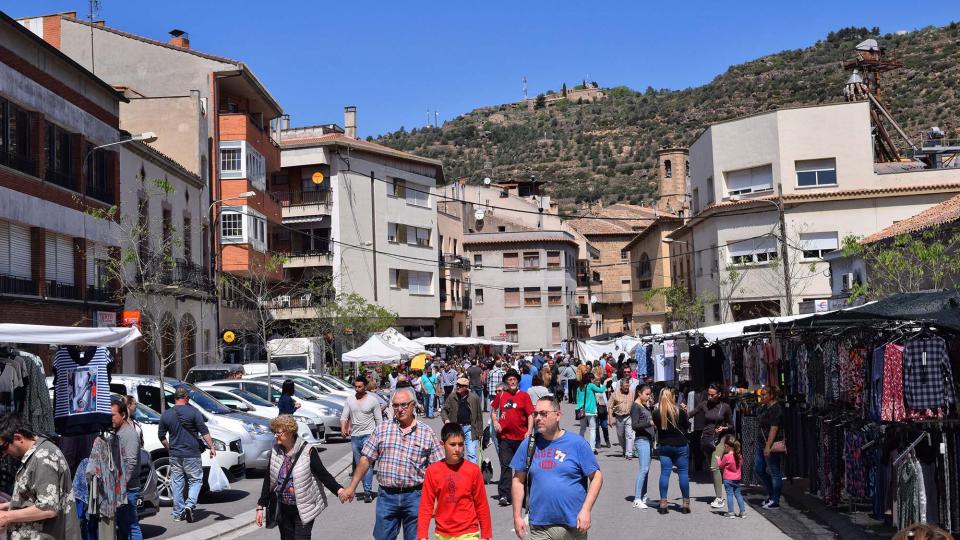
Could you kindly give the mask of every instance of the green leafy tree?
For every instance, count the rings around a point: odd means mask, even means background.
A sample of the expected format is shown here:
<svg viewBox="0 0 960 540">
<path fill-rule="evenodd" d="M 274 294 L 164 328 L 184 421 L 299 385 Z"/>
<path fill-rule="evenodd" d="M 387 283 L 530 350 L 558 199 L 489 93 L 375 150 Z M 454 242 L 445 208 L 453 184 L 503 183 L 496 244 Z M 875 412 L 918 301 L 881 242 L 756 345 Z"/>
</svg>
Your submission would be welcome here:
<svg viewBox="0 0 960 540">
<path fill-rule="evenodd" d="M 546 104 L 545 94 L 539 94 L 536 98 L 534 106 L 535 109 L 541 109 L 545 108 Z"/>
</svg>

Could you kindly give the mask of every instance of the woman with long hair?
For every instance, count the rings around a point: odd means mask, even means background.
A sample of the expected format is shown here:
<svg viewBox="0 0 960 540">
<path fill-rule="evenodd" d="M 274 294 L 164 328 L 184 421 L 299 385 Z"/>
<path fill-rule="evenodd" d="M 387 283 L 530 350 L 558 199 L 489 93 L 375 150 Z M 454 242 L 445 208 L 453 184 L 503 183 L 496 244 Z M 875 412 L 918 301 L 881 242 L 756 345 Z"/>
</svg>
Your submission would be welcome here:
<svg viewBox="0 0 960 540">
<path fill-rule="evenodd" d="M 290 379 L 287 379 L 283 381 L 281 388 L 281 395 L 278 401 L 279 415 L 292 415 L 302 405 L 294 399 L 295 385 L 294 381 Z"/>
<path fill-rule="evenodd" d="M 677 465 L 678 476 L 682 498 L 682 504 L 681 513 L 690 514 L 689 478 L 688 474 L 689 462 L 689 447 L 686 433 L 689 423 L 685 403 L 678 408 L 673 390 L 666 387 L 662 392 L 659 403 L 653 412 L 653 418 L 658 437 L 659 444 L 658 448 L 661 471 L 659 482 L 660 501 L 659 508 L 659 514 L 666 514 L 668 510 L 668 489 L 670 475 L 674 465 Z"/>
<path fill-rule="evenodd" d="M 781 459 L 786 450 L 783 432 L 781 428 L 783 413 L 779 403 L 780 391 L 778 387 L 771 385 L 764 387 L 761 391 L 761 409 L 758 415 L 760 431 L 754 466 L 755 471 L 767 491 L 767 497 L 762 506 L 767 509 L 775 509 L 780 507 L 780 498 L 782 487 Z"/>
<path fill-rule="evenodd" d="M 647 509 L 647 481 L 651 457 L 652 442 L 655 435 L 655 426 L 651 410 L 652 398 L 652 388 L 645 383 L 637 387 L 634 401 L 631 406 L 631 423 L 636 435 L 634 443 L 634 448 L 637 454 L 639 463 L 639 472 L 637 477 L 633 507 L 637 509 Z"/>
<path fill-rule="evenodd" d="M 597 401 L 596 394 L 605 392 L 604 388 L 593 383 L 593 374 L 587 371 L 583 376 L 580 387 L 577 391 L 576 409 L 582 411 L 580 421 L 580 436 L 586 438 L 589 443 L 591 449 L 596 456 L 597 452 L 596 448 L 597 412 Z"/>
<path fill-rule="evenodd" d="M 688 413 L 691 418 L 695 417 L 699 414 L 703 414 L 704 425 L 699 443 L 700 449 L 708 463 L 712 474 L 716 499 L 709 505 L 713 508 L 722 508 L 726 502 L 722 474 L 717 464 L 718 460 L 724 453 L 724 446 L 718 443 L 732 423 L 732 408 L 722 400 L 722 394 L 718 384 L 709 384 L 706 393 L 706 399 L 699 402 L 695 408 Z"/>
</svg>

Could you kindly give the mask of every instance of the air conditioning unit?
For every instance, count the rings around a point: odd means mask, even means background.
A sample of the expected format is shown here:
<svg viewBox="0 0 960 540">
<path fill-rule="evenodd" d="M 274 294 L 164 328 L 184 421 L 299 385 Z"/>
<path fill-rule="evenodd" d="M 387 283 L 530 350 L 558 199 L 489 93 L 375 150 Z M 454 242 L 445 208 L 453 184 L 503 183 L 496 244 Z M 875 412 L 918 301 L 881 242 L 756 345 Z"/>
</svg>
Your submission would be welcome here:
<svg viewBox="0 0 960 540">
<path fill-rule="evenodd" d="M 841 291 L 849 291 L 853 288 L 854 282 L 854 273 L 845 273 L 841 275 Z"/>
</svg>

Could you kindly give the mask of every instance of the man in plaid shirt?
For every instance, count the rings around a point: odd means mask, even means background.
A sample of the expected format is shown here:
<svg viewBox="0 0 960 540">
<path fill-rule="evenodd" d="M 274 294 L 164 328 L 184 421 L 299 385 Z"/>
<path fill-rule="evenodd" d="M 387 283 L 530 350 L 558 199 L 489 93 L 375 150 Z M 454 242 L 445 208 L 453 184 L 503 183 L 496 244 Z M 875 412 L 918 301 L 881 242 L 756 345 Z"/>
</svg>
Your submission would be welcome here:
<svg viewBox="0 0 960 540">
<path fill-rule="evenodd" d="M 496 391 L 503 379 L 505 372 L 502 368 L 501 362 L 498 360 L 495 364 L 495 368 L 488 373 L 487 386 L 489 400 L 492 401 L 496 396 Z M 484 400 L 483 404 L 484 408 L 484 412 L 488 412 L 488 407 L 489 403 L 488 400 Z"/>
<path fill-rule="evenodd" d="M 436 435 L 429 426 L 415 419 L 416 397 L 411 387 L 401 387 L 394 393 L 391 406 L 394 414 L 394 422 L 382 422 L 371 436 L 365 442 L 350 485 L 340 494 L 341 502 L 351 500 L 366 471 L 376 463 L 378 482 L 380 489 L 376 509 L 376 522 L 373 535 L 376 540 L 395 540 L 403 530 L 404 540 L 416 540 L 417 520 L 423 481 L 427 466 L 444 458 L 443 447 Z"/>
</svg>

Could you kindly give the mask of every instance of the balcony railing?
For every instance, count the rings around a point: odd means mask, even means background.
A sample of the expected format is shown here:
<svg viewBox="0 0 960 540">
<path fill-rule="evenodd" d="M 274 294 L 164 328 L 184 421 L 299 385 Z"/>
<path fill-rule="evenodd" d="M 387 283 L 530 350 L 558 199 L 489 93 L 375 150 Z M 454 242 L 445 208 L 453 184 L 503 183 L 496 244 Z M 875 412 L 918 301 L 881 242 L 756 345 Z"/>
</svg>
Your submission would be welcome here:
<svg viewBox="0 0 960 540">
<path fill-rule="evenodd" d="M 80 299 L 80 289 L 74 285 L 50 280 L 46 281 L 46 295 L 49 297 L 65 299 Z"/>
<path fill-rule="evenodd" d="M 214 282 L 208 275 L 207 270 L 202 266 L 183 259 L 178 259 L 171 265 L 168 259 L 161 254 L 146 250 L 141 250 L 140 255 L 141 259 L 140 263 L 145 270 L 140 277 L 141 283 L 161 285 L 211 293 L 215 290 Z"/>
<path fill-rule="evenodd" d="M 285 257 L 284 268 L 298 268 L 322 266 L 330 266 L 332 263 L 332 254 L 327 250 L 305 250 L 281 254 Z"/>
<path fill-rule="evenodd" d="M 119 299 L 118 298 L 117 291 L 109 289 L 104 289 L 91 285 L 87 289 L 87 299 L 89 302 L 110 303 L 117 303 Z"/>
<path fill-rule="evenodd" d="M 458 268 L 465 270 L 470 270 L 471 266 L 471 262 L 465 257 L 459 255 L 447 254 L 439 254 L 439 263 L 441 267 Z"/>
<path fill-rule="evenodd" d="M 26 295 L 37 295 L 36 285 L 33 280 L 12 276 L 4 275 L 0 275 L 0 293 Z"/>
<path fill-rule="evenodd" d="M 279 202 L 284 207 L 307 205 L 319 205 L 330 206 L 332 203 L 332 190 L 320 190 L 316 191 L 294 192 L 270 192 Z"/>
</svg>

